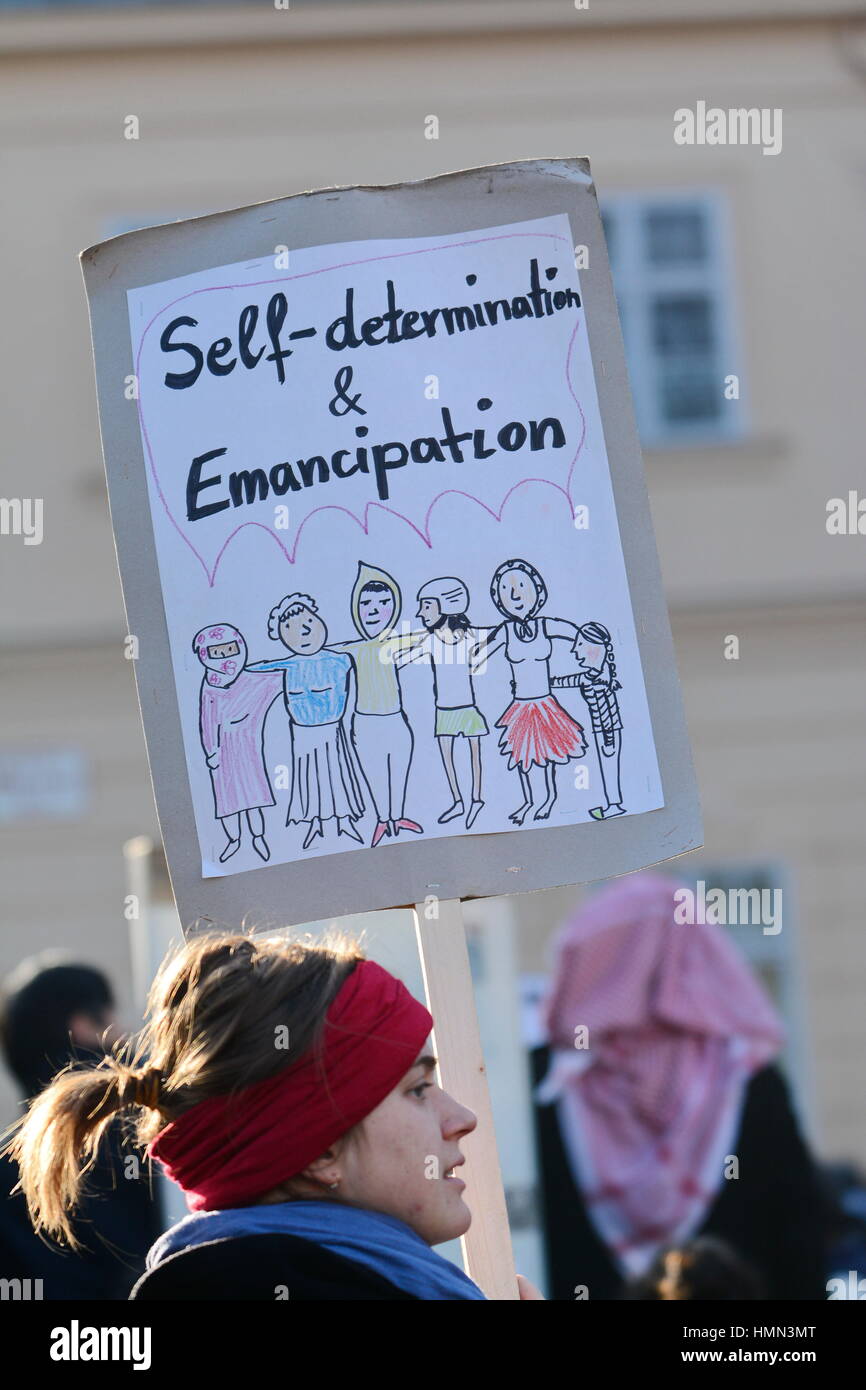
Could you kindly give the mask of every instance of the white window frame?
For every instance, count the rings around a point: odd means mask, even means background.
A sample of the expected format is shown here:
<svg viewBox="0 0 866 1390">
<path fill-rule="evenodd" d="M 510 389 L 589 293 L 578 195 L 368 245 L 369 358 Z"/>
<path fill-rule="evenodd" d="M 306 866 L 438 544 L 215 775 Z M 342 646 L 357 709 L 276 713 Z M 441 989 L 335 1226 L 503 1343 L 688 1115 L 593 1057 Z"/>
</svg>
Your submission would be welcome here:
<svg viewBox="0 0 866 1390">
<path fill-rule="evenodd" d="M 734 301 L 736 284 L 732 263 L 730 213 L 727 196 L 716 188 L 678 188 L 653 191 L 616 192 L 599 200 L 602 213 L 610 216 L 613 227 L 610 249 L 612 277 L 621 311 L 628 370 L 642 446 L 650 449 L 735 443 L 743 439 L 747 431 L 747 415 Z M 714 421 L 673 423 L 662 416 L 655 366 L 657 355 L 652 343 L 651 298 L 658 292 L 698 292 L 711 295 L 714 306 L 713 323 L 718 342 L 720 415 Z M 704 209 L 708 254 L 701 264 L 653 267 L 644 253 L 642 219 L 653 206 L 665 209 L 697 206 Z M 739 400 L 726 400 L 724 393 L 726 376 L 735 374 L 739 379 Z"/>
</svg>

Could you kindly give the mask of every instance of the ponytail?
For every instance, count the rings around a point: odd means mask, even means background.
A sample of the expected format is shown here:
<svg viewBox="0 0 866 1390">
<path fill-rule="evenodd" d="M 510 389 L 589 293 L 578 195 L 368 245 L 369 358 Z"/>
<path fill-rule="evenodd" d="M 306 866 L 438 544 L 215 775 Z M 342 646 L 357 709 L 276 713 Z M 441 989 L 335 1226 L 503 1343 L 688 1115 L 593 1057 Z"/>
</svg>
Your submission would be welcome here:
<svg viewBox="0 0 866 1390">
<path fill-rule="evenodd" d="M 602 643 L 605 648 L 605 658 L 601 670 L 607 665 L 608 669 L 608 679 L 606 683 L 611 692 L 621 689 L 621 685 L 617 678 L 616 667 L 611 635 L 608 629 L 600 623 L 592 621 L 579 627 L 578 632 L 585 640 L 597 645 Z"/>
<path fill-rule="evenodd" d="M 613 691 L 621 689 L 621 685 L 616 676 L 616 666 L 612 648 L 609 645 L 606 660 L 609 673 L 609 688 Z"/>
<path fill-rule="evenodd" d="M 72 1066 L 57 1075 L 52 1083 L 35 1098 L 5 1151 L 20 1167 L 19 1187 L 24 1194 L 33 1228 L 63 1241 L 74 1249 L 78 1247 L 71 1214 L 80 1202 L 86 1176 L 95 1162 L 101 1142 L 116 1115 L 133 1107 L 156 1106 L 160 1078 L 158 1072 L 136 1069 L 115 1057 L 107 1057 L 100 1065 L 91 1067 Z"/>
</svg>

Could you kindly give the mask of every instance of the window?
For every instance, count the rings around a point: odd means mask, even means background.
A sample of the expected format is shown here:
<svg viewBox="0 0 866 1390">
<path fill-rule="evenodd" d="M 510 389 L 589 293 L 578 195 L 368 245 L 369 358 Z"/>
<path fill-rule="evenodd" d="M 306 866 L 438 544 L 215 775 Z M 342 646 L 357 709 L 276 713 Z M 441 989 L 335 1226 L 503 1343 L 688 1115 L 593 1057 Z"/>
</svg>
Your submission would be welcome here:
<svg viewBox="0 0 866 1390">
<path fill-rule="evenodd" d="M 620 194 L 603 201 L 602 212 L 640 436 L 644 446 L 720 442 L 741 437 L 744 430 L 743 404 L 726 378 L 740 377 L 733 324 L 726 210 L 724 199 L 713 192 L 656 194 Z"/>
</svg>

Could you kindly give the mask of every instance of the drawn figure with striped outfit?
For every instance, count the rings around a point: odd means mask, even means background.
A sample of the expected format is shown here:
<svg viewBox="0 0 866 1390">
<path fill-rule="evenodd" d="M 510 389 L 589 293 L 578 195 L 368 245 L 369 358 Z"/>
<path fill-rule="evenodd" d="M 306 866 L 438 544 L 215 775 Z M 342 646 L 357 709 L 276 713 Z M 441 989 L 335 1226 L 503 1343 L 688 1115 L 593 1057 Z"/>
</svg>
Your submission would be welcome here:
<svg viewBox="0 0 866 1390">
<path fill-rule="evenodd" d="M 487 722 L 476 705 L 470 658 L 484 632 L 473 628 L 467 615 L 469 594 L 465 584 L 456 577 L 441 577 L 428 582 L 418 592 L 418 615 L 426 630 L 422 640 L 394 658 L 398 667 L 414 661 L 432 665 L 435 703 L 435 733 L 453 802 L 438 818 L 438 824 L 445 824 L 463 815 L 465 806 L 454 763 L 454 746 L 456 738 L 465 737 L 469 742 L 471 769 L 471 794 L 465 828 L 470 829 L 483 807 L 481 780 L 482 768 L 480 739 L 489 733 Z"/>
<path fill-rule="evenodd" d="M 590 622 L 580 626 L 573 647 L 581 672 L 553 679 L 553 684 L 559 686 L 577 686 L 587 704 L 600 768 L 606 804 L 589 810 L 590 817 L 599 820 L 626 814 L 622 799 L 620 764 L 623 726 L 616 691 L 622 688 L 617 678 L 611 635 L 608 629 L 598 622 Z"/>
<path fill-rule="evenodd" d="M 472 663 L 476 670 L 495 652 L 503 650 L 512 672 L 511 688 L 513 699 L 495 726 L 502 730 L 498 748 L 509 760 L 508 769 L 517 768 L 524 800 L 509 818 L 520 826 L 534 803 L 529 771 L 535 764 L 544 771 L 544 798 L 535 812 L 534 821 L 547 820 L 557 797 L 556 766 L 585 755 L 586 743 L 583 729 L 551 694 L 550 661 L 553 639 L 575 640 L 578 627 L 567 620 L 540 616 L 547 599 L 547 589 L 540 572 L 525 559 L 511 559 L 498 566 L 491 583 L 491 598 L 504 619 L 477 647 Z"/>
<path fill-rule="evenodd" d="M 385 836 L 396 838 L 401 830 L 422 835 L 422 825 L 404 814 L 407 783 L 415 739 L 403 708 L 399 675 L 393 659 L 401 652 L 407 651 L 426 636 L 425 630 L 397 635 L 394 631 L 400 617 L 402 599 L 398 584 L 386 571 L 359 562 L 351 599 L 351 614 L 359 637 L 333 644 L 334 650 L 348 653 L 354 661 L 357 684 L 356 703 L 352 718 L 352 740 L 373 801 L 377 819 L 370 846 L 375 848 Z"/>
</svg>

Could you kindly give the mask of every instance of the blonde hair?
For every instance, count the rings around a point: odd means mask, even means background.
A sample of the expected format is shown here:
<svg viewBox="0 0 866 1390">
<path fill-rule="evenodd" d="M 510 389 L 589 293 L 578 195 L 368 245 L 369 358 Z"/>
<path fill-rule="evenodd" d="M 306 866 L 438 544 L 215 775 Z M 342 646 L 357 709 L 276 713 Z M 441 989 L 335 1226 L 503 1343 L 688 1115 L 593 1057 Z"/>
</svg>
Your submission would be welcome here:
<svg viewBox="0 0 866 1390">
<path fill-rule="evenodd" d="M 95 1163 L 100 1142 L 116 1114 L 138 1109 L 133 1139 L 144 1146 L 167 1124 L 203 1100 L 245 1088 L 297 1062 L 318 1043 L 327 1008 L 363 954 L 356 939 L 332 930 L 322 939 L 206 933 L 197 935 L 164 960 L 149 994 L 146 1027 L 131 1044 L 117 1048 L 98 1065 L 67 1067 L 34 1099 L 5 1150 L 19 1165 L 20 1183 L 34 1227 L 77 1248 L 73 1219 L 86 1176 Z M 288 1028 L 288 1048 L 278 1044 Z"/>
</svg>

